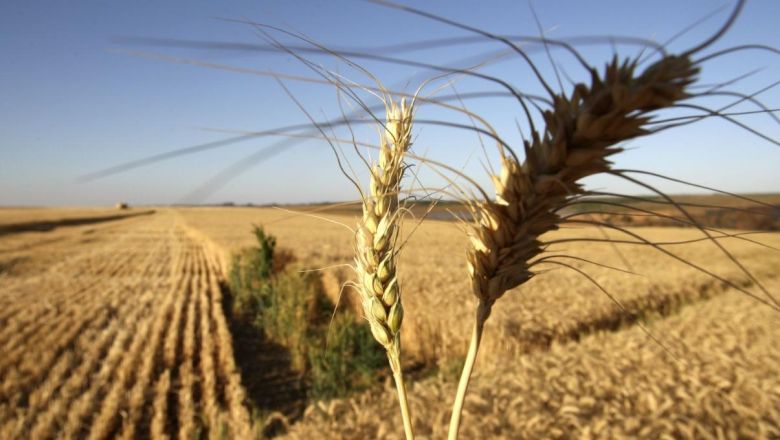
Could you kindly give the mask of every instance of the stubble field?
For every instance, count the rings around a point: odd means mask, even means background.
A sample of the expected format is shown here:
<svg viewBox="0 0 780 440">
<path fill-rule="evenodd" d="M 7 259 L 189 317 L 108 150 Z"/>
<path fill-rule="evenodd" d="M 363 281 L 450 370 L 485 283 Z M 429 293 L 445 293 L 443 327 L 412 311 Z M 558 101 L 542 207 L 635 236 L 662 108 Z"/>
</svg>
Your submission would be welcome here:
<svg viewBox="0 0 780 440">
<path fill-rule="evenodd" d="M 222 309 L 218 267 L 171 213 L 155 214 L 86 226 L 56 228 L 49 232 L 32 232 L 3 237 L 0 248 L 4 262 L 17 261 L 0 278 L 0 338 L 3 356 L 0 365 L 0 438 L 189 438 L 214 432 L 238 437 L 247 436 L 251 429 L 239 376 L 234 363 L 231 339 Z"/>
<path fill-rule="evenodd" d="M 342 283 L 350 278 L 351 247 L 353 216 L 326 216 L 330 221 L 267 208 L 163 208 L 144 215 L 37 230 L 20 230 L 0 236 L 0 342 L 3 354 L 0 364 L 0 438 L 252 438 L 260 431 L 248 405 L 223 304 L 222 282 L 233 253 L 252 243 L 251 225 L 261 224 L 308 269 L 321 269 L 327 294 L 337 299 Z M 662 246 L 729 282 L 720 281 L 646 246 L 597 244 L 571 241 L 559 245 L 565 252 L 637 273 L 628 274 L 574 260 L 570 263 L 589 274 L 616 299 L 620 306 L 577 272 L 555 269 L 510 292 L 495 308 L 477 366 L 478 374 L 467 402 L 463 430 L 464 438 L 617 438 L 771 438 L 780 436 L 780 352 L 780 314 L 727 284 L 765 298 L 763 292 L 708 241 Z M 464 235 L 453 222 L 430 221 L 417 228 L 403 250 L 399 270 L 406 312 L 402 338 L 410 367 L 426 366 L 427 374 L 415 380 L 410 392 L 414 422 L 423 438 L 442 438 L 456 379 L 451 372 L 465 353 L 474 304 L 465 274 Z M 401 423 L 391 388 L 378 389 L 338 401 L 313 403 L 286 434 L 293 438 L 401 438 Z M 779 251 L 734 238 L 720 240 L 776 297 L 780 290 Z M 632 228 L 653 243 L 692 240 L 702 236 L 691 229 Z M 619 236 L 618 232 L 587 228 L 556 231 L 555 238 Z M 743 236 L 779 248 L 780 233 Z M 351 292 L 345 288 L 341 305 L 349 307 Z M 7 224 L 25 223 L 17 213 Z"/>
</svg>

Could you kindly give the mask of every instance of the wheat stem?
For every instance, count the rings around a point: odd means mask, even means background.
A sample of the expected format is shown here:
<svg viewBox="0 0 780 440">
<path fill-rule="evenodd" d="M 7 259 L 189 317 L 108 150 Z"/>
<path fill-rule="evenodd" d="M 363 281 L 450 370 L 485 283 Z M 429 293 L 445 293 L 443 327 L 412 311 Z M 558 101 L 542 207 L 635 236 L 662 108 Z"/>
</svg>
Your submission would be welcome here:
<svg viewBox="0 0 780 440">
<path fill-rule="evenodd" d="M 400 363 L 400 350 L 395 347 L 388 351 L 388 358 L 393 375 L 395 386 L 397 391 L 399 404 L 403 421 L 405 436 L 407 440 L 414 440 L 414 435 L 408 402 L 407 395 L 403 374 Z"/>
<path fill-rule="evenodd" d="M 491 306 L 481 301 L 476 312 L 476 317 L 467 355 L 465 360 L 456 395 L 453 405 L 448 434 L 448 440 L 456 440 L 458 435 L 463 406 L 472 373 L 475 363 L 482 337 L 484 325 L 490 314 Z"/>
</svg>

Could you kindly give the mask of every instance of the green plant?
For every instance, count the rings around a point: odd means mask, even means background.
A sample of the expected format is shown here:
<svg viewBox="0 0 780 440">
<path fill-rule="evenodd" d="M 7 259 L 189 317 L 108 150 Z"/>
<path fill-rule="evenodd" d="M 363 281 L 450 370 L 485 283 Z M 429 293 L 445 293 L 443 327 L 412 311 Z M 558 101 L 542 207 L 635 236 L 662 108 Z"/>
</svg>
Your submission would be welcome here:
<svg viewBox="0 0 780 440">
<path fill-rule="evenodd" d="M 255 225 L 253 231 L 258 243 L 256 247 L 245 249 L 233 258 L 230 274 L 230 282 L 233 295 L 233 312 L 245 318 L 255 319 L 261 315 L 261 311 L 266 308 L 271 297 L 271 280 L 274 273 L 274 254 L 276 246 L 276 238 L 266 234 L 262 227 Z"/>
<path fill-rule="evenodd" d="M 344 396 L 351 392 L 365 389 L 376 383 L 377 373 L 385 364 L 385 356 L 382 349 L 376 344 L 369 328 L 358 321 L 356 317 L 350 313 L 339 313 L 334 317 L 327 334 L 327 338 L 323 338 L 309 348 L 309 361 L 311 365 L 311 397 L 320 399 Z"/>
<path fill-rule="evenodd" d="M 269 279 L 272 273 L 274 266 L 274 253 L 276 246 L 276 238 L 266 234 L 262 226 L 255 225 L 253 231 L 259 246 L 253 254 L 254 257 L 251 263 L 252 270 L 253 268 L 261 279 Z"/>
<path fill-rule="evenodd" d="M 316 339 L 324 311 L 327 317 L 327 311 L 317 305 L 323 303 L 324 296 L 319 289 L 314 275 L 310 273 L 302 273 L 290 270 L 280 274 L 271 282 L 267 301 L 259 317 L 263 330 L 268 338 L 283 345 L 289 349 L 293 366 L 296 370 L 303 371 L 307 369 L 307 352 L 312 343 L 311 339 Z"/>
<path fill-rule="evenodd" d="M 230 274 L 230 280 L 233 297 L 232 312 L 238 317 L 262 332 L 266 338 L 287 348 L 293 368 L 303 373 L 310 387 L 309 396 L 318 399 L 344 396 L 353 391 L 366 388 L 377 381 L 378 372 L 385 363 L 383 349 L 375 344 L 371 331 L 349 310 L 343 310 L 333 315 L 334 305 L 323 292 L 319 275 L 312 272 L 301 272 L 296 266 L 287 264 L 292 260 L 291 254 L 277 251 L 275 237 L 266 233 L 260 225 L 253 230 L 258 245 L 246 249 L 234 256 Z"/>
</svg>

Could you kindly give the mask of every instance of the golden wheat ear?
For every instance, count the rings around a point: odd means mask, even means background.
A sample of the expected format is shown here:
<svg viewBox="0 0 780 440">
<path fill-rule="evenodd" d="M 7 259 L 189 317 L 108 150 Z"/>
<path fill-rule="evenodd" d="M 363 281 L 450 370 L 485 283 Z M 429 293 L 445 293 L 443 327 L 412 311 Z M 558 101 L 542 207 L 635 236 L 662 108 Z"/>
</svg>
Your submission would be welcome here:
<svg viewBox="0 0 780 440">
<path fill-rule="evenodd" d="M 450 426 L 450 438 L 457 438 L 461 412 L 485 323 L 494 304 L 508 291 L 524 283 L 534 276 L 533 266 L 537 257 L 544 252 L 546 244 L 540 236 L 559 228 L 564 221 L 558 213 L 572 197 L 584 193 L 579 180 L 595 174 L 609 172 L 611 168 L 610 156 L 623 151 L 616 144 L 647 134 L 645 126 L 651 112 L 670 107 L 689 96 L 687 89 L 696 79 L 698 69 L 687 56 L 668 55 L 639 73 L 635 61 L 619 62 L 616 57 L 601 73 L 591 68 L 591 84 L 577 84 L 570 96 L 555 95 L 553 108 L 544 112 L 545 130 L 541 135 L 532 129 L 531 140 L 525 142 L 525 161 L 519 162 L 514 155 L 502 155 L 500 174 L 493 176 L 496 195 L 495 201 L 487 200 L 473 204 L 475 222 L 471 231 L 468 252 L 468 266 L 473 292 L 478 299 L 474 330 L 457 393 Z"/>
<path fill-rule="evenodd" d="M 571 96 L 555 95 L 553 109 L 544 112 L 546 126 L 544 134 L 531 133 L 532 140 L 525 143 L 526 157 L 522 164 L 512 156 L 502 156 L 500 175 L 493 176 L 497 200 L 474 204 L 477 221 L 472 231 L 468 262 L 473 291 L 489 315 L 489 308 L 507 291 L 522 284 L 533 276 L 528 263 L 542 251 L 541 235 L 557 228 L 560 222 L 557 211 L 573 195 L 580 194 L 583 190 L 579 182 L 584 177 L 609 171 L 611 164 L 607 157 L 622 151 L 616 144 L 645 134 L 642 124 L 648 120 L 647 113 L 671 105 L 687 96 L 685 87 L 693 82 L 698 71 L 688 59 L 668 56 L 639 74 L 635 73 L 635 64 L 614 59 L 601 74 L 591 69 L 591 85 L 578 84 Z"/>
<path fill-rule="evenodd" d="M 283 46 L 270 36 L 261 30 L 272 42 L 292 55 L 354 101 L 379 125 L 380 139 L 377 163 L 370 164 L 357 149 L 358 145 L 353 136 L 353 145 L 364 163 L 370 168 L 369 191 L 364 192 L 356 180 L 345 171 L 340 154 L 334 143 L 335 137 L 327 136 L 321 124 L 317 123 L 279 78 L 276 79 L 288 95 L 305 114 L 331 147 L 335 155 L 342 173 L 354 184 L 360 195 L 363 214 L 355 232 L 355 270 L 358 280 L 354 284 L 358 292 L 363 311 L 374 338 L 385 349 L 396 387 L 402 415 L 405 437 L 411 440 L 414 436 L 402 368 L 401 355 L 401 327 L 404 312 L 401 300 L 401 291 L 396 271 L 400 224 L 405 208 L 400 204 L 401 182 L 407 167 L 404 161 L 412 143 L 411 131 L 417 92 L 408 104 L 404 98 L 397 103 L 376 77 L 360 66 L 342 57 L 337 56 L 375 81 L 381 95 L 364 89 L 384 102 L 386 116 L 383 123 L 350 88 L 342 83 L 342 77 L 323 69 Z"/>
<path fill-rule="evenodd" d="M 404 312 L 401 300 L 401 291 L 396 271 L 399 233 L 403 210 L 399 198 L 402 180 L 407 167 L 404 161 L 412 143 L 412 123 L 414 112 L 414 97 L 409 103 L 404 99 L 397 103 L 388 93 L 380 81 L 368 71 L 341 56 L 335 55 L 374 80 L 381 92 L 385 107 L 386 118 L 383 124 L 351 90 L 343 85 L 340 76 L 324 75 L 325 79 L 330 79 L 339 91 L 344 91 L 364 109 L 380 126 L 380 139 L 377 163 L 370 164 L 360 155 L 370 170 L 369 192 L 362 191 L 359 184 L 347 174 L 339 161 L 342 171 L 355 185 L 360 193 L 363 215 L 357 226 L 355 244 L 355 270 L 357 277 L 356 285 L 363 311 L 375 340 L 385 349 L 396 387 L 401 411 L 405 436 L 411 440 L 414 436 L 401 360 L 401 327 Z M 292 53 L 297 58 L 306 63 L 299 55 Z M 339 155 L 334 147 L 337 159 Z"/>
<path fill-rule="evenodd" d="M 411 145 L 411 135 L 413 107 L 402 100 L 399 105 L 392 101 L 387 102 L 387 115 L 380 139 L 378 162 L 371 166 L 369 192 L 363 196 L 363 215 L 356 234 L 356 273 L 360 281 L 358 290 L 364 313 L 376 341 L 385 348 L 396 385 L 403 418 L 405 435 L 409 439 L 414 437 L 408 405 L 401 363 L 401 326 L 403 319 L 403 308 L 401 300 L 401 291 L 396 271 L 397 244 L 402 211 L 399 202 L 399 194 L 405 169 L 404 158 Z"/>
</svg>

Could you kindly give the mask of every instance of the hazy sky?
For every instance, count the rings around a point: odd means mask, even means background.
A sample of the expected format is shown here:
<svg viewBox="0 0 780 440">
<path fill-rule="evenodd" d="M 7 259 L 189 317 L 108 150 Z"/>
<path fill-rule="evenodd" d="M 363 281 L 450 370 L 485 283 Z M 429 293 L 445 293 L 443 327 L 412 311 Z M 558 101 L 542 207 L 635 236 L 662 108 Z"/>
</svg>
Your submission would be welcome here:
<svg viewBox="0 0 780 440">
<path fill-rule="evenodd" d="M 474 36 L 468 32 L 361 1 L 265 1 L 225 2 L 189 1 L 4 1 L 0 7 L 0 155 L 0 205 L 108 204 L 123 200 L 133 204 L 232 201 L 238 203 L 299 202 L 355 199 L 356 191 L 339 171 L 331 148 L 323 141 L 294 141 L 279 137 L 254 139 L 133 169 L 86 183 L 76 181 L 80 176 L 147 156 L 237 136 L 233 131 L 256 131 L 309 122 L 273 78 L 134 55 L 130 51 L 159 54 L 220 65 L 316 77 L 314 73 L 289 55 L 234 49 L 185 48 L 162 44 L 141 44 L 122 38 L 137 37 L 256 44 L 268 44 L 257 28 L 225 19 L 251 20 L 302 33 L 328 47 L 350 47 L 430 63 L 467 67 L 506 48 L 491 42 L 411 52 L 391 51 L 385 46 L 446 37 Z M 682 51 L 707 38 L 724 22 L 734 2 L 710 1 L 535 1 L 509 2 L 419 1 L 426 10 L 500 34 L 539 36 L 529 4 L 533 6 L 548 37 L 605 36 L 639 37 L 663 42 L 722 5 L 726 8 L 670 44 L 669 51 Z M 631 142 L 616 160 L 619 167 L 646 169 L 736 192 L 780 192 L 780 147 L 721 119 L 703 121 Z M 487 185 L 485 166 L 496 158 L 495 146 L 488 143 L 486 159 L 473 132 L 418 124 L 414 151 L 456 166 Z M 724 89 L 751 94 L 780 79 L 780 56 L 758 51 L 745 51 L 704 63 L 702 83 L 719 83 L 760 68 L 758 72 Z M 749 1 L 732 30 L 707 52 L 750 42 L 780 47 L 777 19 L 780 15 L 780 1 Z M 467 106 L 489 120 L 508 141 L 522 151 L 516 123 L 525 117 L 516 101 L 503 97 L 465 101 Z M 339 118 L 339 97 L 333 87 L 285 81 L 293 94 L 316 119 Z M 390 88 L 412 93 L 423 79 L 436 75 L 429 69 L 358 60 Z M 525 93 L 542 93 L 539 84 L 519 57 L 514 56 L 484 67 L 484 72 L 506 80 Z M 619 39 L 615 47 L 607 43 L 579 47 L 590 63 L 601 67 L 615 49 L 623 56 L 636 56 L 640 49 Z M 550 54 L 560 68 L 564 89 L 570 89 L 567 77 L 585 80 L 583 69 L 568 55 L 556 49 Z M 360 83 L 372 83 L 369 78 L 332 57 L 303 54 L 311 60 Z M 734 117 L 765 135 L 780 140 L 780 126 L 766 114 Z M 482 80 L 452 76 L 457 93 L 503 91 L 499 86 Z M 526 46 L 549 83 L 558 90 L 558 80 L 542 47 Z M 588 181 L 589 187 L 638 194 L 641 189 L 599 176 Z M 427 105 L 419 109 L 418 117 L 468 123 L 462 116 Z M 756 96 L 770 108 L 780 108 L 780 87 Z M 697 103 L 717 109 L 738 99 L 732 96 L 699 99 Z M 421 185 L 439 187 L 443 181 L 428 169 L 419 169 Z M 361 141 L 374 142 L 376 129 L 358 123 L 354 133 Z M 424 93 L 454 94 L 441 79 L 424 88 Z M 359 176 L 366 176 L 349 145 L 343 147 Z M 292 37 L 268 30 L 286 45 L 303 44 Z M 757 106 L 743 102 L 729 111 L 754 111 Z M 683 186 L 660 184 L 666 191 L 685 192 Z M 367 105 L 378 105 L 376 98 L 360 93 Z M 355 104 L 342 97 L 346 112 L 356 110 Z M 336 130 L 337 137 L 350 137 L 346 130 Z"/>
</svg>

